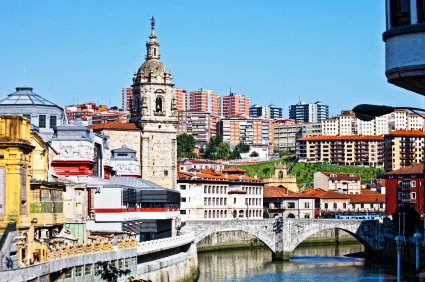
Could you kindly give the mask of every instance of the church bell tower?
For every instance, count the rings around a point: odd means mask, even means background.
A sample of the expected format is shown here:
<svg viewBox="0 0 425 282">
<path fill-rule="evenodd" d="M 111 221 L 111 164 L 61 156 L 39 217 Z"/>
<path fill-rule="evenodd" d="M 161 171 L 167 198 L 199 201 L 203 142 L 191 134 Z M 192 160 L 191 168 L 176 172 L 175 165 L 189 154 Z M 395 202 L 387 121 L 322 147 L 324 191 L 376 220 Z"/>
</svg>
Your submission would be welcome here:
<svg viewBox="0 0 425 282">
<path fill-rule="evenodd" d="M 133 80 L 133 102 L 131 110 L 131 121 L 136 123 L 142 128 L 141 145 L 141 175 L 143 179 L 149 180 L 166 188 L 172 189 L 176 189 L 177 172 L 176 168 L 177 156 L 177 142 L 176 142 L 178 119 L 177 118 L 177 109 L 172 90 L 174 85 L 172 82 L 171 71 L 166 69 L 160 61 L 159 48 L 159 44 L 156 40 L 157 37 L 154 32 L 155 24 L 155 19 L 152 17 L 150 40 L 146 42 L 147 53 L 145 57 L 145 61 L 134 75 Z"/>
</svg>

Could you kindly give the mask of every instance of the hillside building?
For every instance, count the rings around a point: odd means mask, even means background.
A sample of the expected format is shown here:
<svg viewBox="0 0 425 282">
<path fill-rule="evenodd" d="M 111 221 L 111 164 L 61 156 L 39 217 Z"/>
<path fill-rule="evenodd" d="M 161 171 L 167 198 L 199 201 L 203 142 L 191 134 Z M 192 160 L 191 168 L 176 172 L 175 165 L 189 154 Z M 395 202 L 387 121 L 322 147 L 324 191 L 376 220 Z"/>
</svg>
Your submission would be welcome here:
<svg viewBox="0 0 425 282">
<path fill-rule="evenodd" d="M 345 173 L 323 172 L 319 171 L 314 173 L 314 189 L 321 189 L 325 191 L 332 191 L 344 194 L 361 194 L 361 179 L 359 173 Z"/>
</svg>

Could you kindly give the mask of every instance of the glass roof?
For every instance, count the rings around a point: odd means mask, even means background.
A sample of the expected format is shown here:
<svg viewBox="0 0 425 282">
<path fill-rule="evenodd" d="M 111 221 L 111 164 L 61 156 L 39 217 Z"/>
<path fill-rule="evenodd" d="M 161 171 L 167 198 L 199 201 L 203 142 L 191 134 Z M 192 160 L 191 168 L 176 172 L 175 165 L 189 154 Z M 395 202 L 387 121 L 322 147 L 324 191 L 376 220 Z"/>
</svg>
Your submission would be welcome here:
<svg viewBox="0 0 425 282">
<path fill-rule="evenodd" d="M 12 105 L 34 105 L 59 107 L 59 106 L 43 98 L 37 94 L 36 94 L 31 90 L 34 88 L 28 87 L 16 87 L 16 92 L 12 93 L 5 97 L 0 99 L 0 106 Z"/>
</svg>

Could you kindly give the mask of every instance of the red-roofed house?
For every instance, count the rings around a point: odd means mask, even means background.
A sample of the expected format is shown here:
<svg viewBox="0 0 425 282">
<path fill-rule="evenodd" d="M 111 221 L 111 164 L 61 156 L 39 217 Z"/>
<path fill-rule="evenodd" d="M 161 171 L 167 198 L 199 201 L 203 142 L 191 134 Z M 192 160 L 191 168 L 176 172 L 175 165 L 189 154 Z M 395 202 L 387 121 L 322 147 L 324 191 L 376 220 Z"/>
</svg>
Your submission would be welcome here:
<svg viewBox="0 0 425 282">
<path fill-rule="evenodd" d="M 315 196 L 307 194 L 299 193 L 294 192 L 286 188 L 272 186 L 264 188 L 263 196 L 264 202 L 264 207 L 268 209 L 269 215 L 270 217 L 281 216 L 288 218 L 315 218 Z"/>
<path fill-rule="evenodd" d="M 243 171 L 232 168 L 227 169 L 228 172 L 232 172 L 232 174 L 207 168 L 190 168 L 191 172 L 179 170 L 177 177 L 177 189 L 181 194 L 181 220 L 222 220 L 236 218 L 244 219 L 249 218 L 262 218 L 263 214 L 263 192 L 264 182 L 260 179 L 253 177 L 245 176 Z"/>
<path fill-rule="evenodd" d="M 177 162 L 178 170 L 178 171 L 187 172 L 191 169 L 199 169 L 197 170 L 204 169 L 210 169 L 218 171 L 222 171 L 224 169 L 224 165 L 221 163 L 209 160 L 199 160 L 185 159 L 187 160 Z"/>
<path fill-rule="evenodd" d="M 420 214 L 424 213 L 424 183 L 423 185 L 424 177 L 424 165 L 421 163 L 417 164 L 413 164 L 385 174 L 386 190 L 386 214 L 390 214 L 394 213 L 397 207 L 406 205 L 415 208 Z"/>
<path fill-rule="evenodd" d="M 340 193 L 349 194 L 360 194 L 361 184 L 361 179 L 359 173 L 345 173 L 323 172 L 318 172 L 314 173 L 314 189 L 322 189 L 326 191 L 335 191 Z"/>
</svg>

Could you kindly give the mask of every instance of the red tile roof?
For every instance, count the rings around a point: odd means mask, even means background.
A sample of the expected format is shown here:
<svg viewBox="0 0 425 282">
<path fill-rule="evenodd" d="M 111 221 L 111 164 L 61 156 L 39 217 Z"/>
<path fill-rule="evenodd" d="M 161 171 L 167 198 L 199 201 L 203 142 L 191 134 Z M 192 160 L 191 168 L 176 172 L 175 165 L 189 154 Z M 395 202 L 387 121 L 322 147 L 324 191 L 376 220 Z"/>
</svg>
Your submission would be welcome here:
<svg viewBox="0 0 425 282">
<path fill-rule="evenodd" d="M 424 167 L 423 163 L 417 163 L 419 164 L 414 164 L 401 168 L 397 170 L 386 173 L 385 175 L 404 174 L 423 174 L 423 171 Z"/>
<path fill-rule="evenodd" d="M 425 132 L 421 130 L 398 130 L 391 132 L 385 135 L 388 136 L 424 136 L 425 134 Z"/>
<path fill-rule="evenodd" d="M 349 198 L 349 195 L 345 194 L 343 194 L 331 191 L 324 191 L 326 192 L 319 193 L 315 195 L 316 197 L 321 198 Z"/>
<path fill-rule="evenodd" d="M 335 135 L 337 136 L 308 136 L 301 138 L 297 139 L 297 141 L 330 141 L 335 140 L 333 141 L 340 140 L 370 140 L 383 141 L 385 137 L 381 136 L 373 135 L 365 136 L 351 135 L 345 136 L 341 136 Z"/>
<path fill-rule="evenodd" d="M 225 173 L 231 173 L 233 172 L 244 173 L 249 171 L 240 168 L 234 167 L 228 167 L 230 168 L 223 169 L 222 172 Z"/>
<path fill-rule="evenodd" d="M 279 187 L 271 186 L 269 187 L 265 187 L 263 190 L 263 198 L 280 198 L 284 197 L 289 198 L 296 198 L 300 197 L 305 198 L 313 198 L 316 196 L 302 193 L 298 193 Z"/>
<path fill-rule="evenodd" d="M 372 191 L 368 189 L 362 188 L 361 187 L 361 192 L 359 193 L 364 194 L 376 194 L 380 195 L 382 194 L 377 191 Z"/>
<path fill-rule="evenodd" d="M 87 126 L 89 128 L 95 131 L 106 129 L 125 130 L 137 130 L 141 131 L 141 127 L 140 129 L 135 123 L 122 123 L 118 121 L 113 121 L 111 122 L 110 122 L 98 124 Z"/>
<path fill-rule="evenodd" d="M 385 202 L 385 194 L 350 194 L 349 196 L 350 198 L 350 202 L 355 203 L 360 203 L 381 202 L 379 203 Z"/>
<path fill-rule="evenodd" d="M 327 176 L 331 179 L 336 180 L 360 180 L 360 177 L 358 173 L 343 173 L 325 172 L 320 172 L 323 174 Z M 331 175 L 335 175 L 336 176 L 331 176 Z"/>
</svg>

